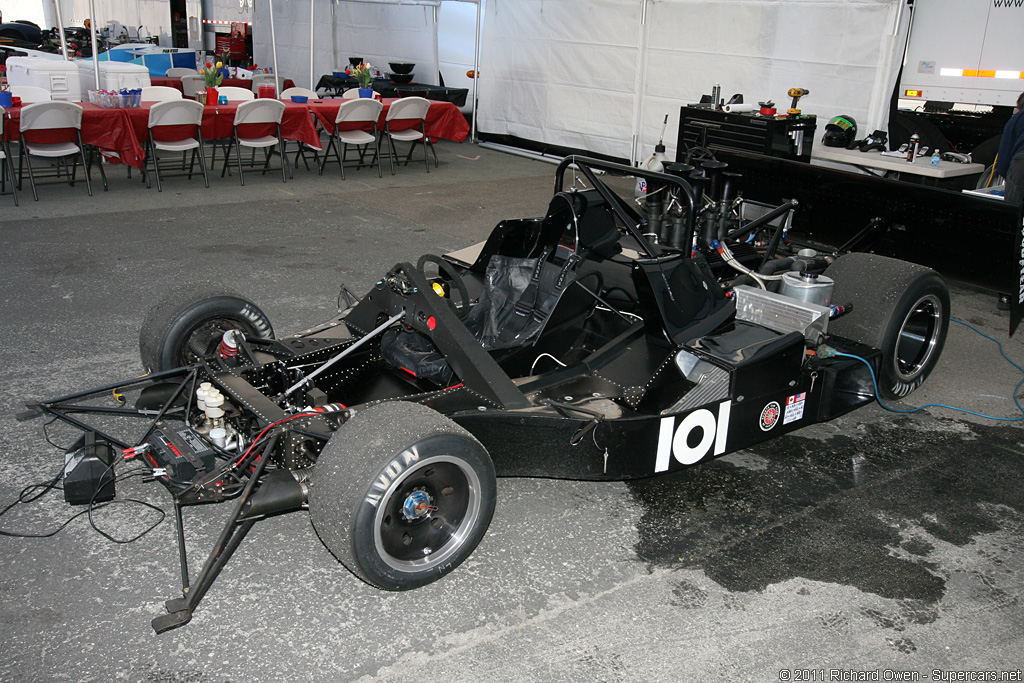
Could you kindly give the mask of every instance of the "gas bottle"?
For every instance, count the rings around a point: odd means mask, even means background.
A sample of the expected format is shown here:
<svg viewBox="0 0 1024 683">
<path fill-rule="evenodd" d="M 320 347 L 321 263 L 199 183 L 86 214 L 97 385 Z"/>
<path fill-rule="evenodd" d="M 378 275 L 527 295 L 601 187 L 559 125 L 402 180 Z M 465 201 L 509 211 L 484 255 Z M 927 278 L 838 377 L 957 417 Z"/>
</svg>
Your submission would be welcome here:
<svg viewBox="0 0 1024 683">
<path fill-rule="evenodd" d="M 642 169 L 653 172 L 664 172 L 664 164 L 669 161 L 665 153 L 666 148 L 660 141 L 655 147 L 655 151 L 641 166 Z M 640 197 L 645 195 L 647 190 L 647 184 L 646 179 L 638 177 L 635 189 L 635 197 Z"/>
<path fill-rule="evenodd" d="M 661 173 L 664 172 L 664 164 L 669 161 L 665 153 L 666 149 L 663 143 L 664 136 L 668 120 L 668 113 L 664 118 L 661 134 L 659 141 L 655 147 L 655 151 L 639 168 L 649 171 Z M 646 179 L 638 177 L 635 188 L 634 196 L 638 198 L 646 195 L 647 189 L 647 183 Z"/>
</svg>

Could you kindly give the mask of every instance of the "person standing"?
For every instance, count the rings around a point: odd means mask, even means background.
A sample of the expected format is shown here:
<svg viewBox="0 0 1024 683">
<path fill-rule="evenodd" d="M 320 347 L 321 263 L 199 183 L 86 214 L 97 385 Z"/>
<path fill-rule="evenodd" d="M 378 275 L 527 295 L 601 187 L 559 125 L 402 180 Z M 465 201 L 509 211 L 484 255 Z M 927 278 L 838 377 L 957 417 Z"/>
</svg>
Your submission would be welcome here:
<svg viewBox="0 0 1024 683">
<path fill-rule="evenodd" d="M 999 148 L 995 171 L 1005 179 L 1005 188 L 1004 199 L 1009 202 L 1020 203 L 1024 200 L 1024 92 L 1018 97 L 1012 118 L 1005 125 Z"/>
</svg>

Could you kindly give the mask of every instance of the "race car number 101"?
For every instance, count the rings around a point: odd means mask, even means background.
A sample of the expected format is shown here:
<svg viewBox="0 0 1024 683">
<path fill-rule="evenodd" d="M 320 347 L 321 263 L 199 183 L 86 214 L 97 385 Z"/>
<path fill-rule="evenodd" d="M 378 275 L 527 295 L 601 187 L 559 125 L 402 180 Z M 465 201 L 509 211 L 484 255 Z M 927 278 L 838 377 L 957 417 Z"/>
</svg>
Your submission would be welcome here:
<svg viewBox="0 0 1024 683">
<path fill-rule="evenodd" d="M 676 427 L 676 416 L 666 417 L 661 420 L 655 469 L 655 473 L 664 472 L 669 468 L 670 457 L 674 457 L 680 464 L 690 465 L 699 461 L 711 452 L 714 456 L 725 453 L 731 403 L 727 400 L 719 404 L 717 419 L 710 409 L 703 408 L 693 411 L 681 419 Z M 699 433 L 699 441 L 694 440 Z"/>
</svg>

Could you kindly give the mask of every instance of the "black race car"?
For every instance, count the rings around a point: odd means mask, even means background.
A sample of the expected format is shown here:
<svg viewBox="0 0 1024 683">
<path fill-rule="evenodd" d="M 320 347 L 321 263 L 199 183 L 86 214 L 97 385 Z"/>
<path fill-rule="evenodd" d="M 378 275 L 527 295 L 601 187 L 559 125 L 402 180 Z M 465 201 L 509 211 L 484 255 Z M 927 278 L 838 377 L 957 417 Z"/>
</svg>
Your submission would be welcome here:
<svg viewBox="0 0 1024 683">
<path fill-rule="evenodd" d="M 307 508 L 324 545 L 355 575 L 381 589 L 406 590 L 440 579 L 467 558 L 484 535 L 495 507 L 495 476 L 535 476 L 595 480 L 624 480 L 670 472 L 844 413 L 883 396 L 903 397 L 923 382 L 941 354 L 949 319 L 949 293 L 939 274 L 918 265 L 863 253 L 837 254 L 786 234 L 795 201 L 778 207 L 752 206 L 736 196 L 734 176 L 713 160 L 696 169 L 672 163 L 665 173 L 652 173 L 583 157 L 567 157 L 557 169 L 553 197 L 544 217 L 501 221 L 482 246 L 392 266 L 361 299 L 343 286 L 338 316 L 297 334 L 278 338 L 264 312 L 244 297 L 213 286 L 191 286 L 171 293 L 151 310 L 141 329 L 140 350 L 148 376 L 31 404 L 21 418 L 48 415 L 80 428 L 83 436 L 66 455 L 64 494 L 71 503 L 91 505 L 114 497 L 114 467 L 124 459 L 142 463 L 174 498 L 183 591 L 152 624 L 158 632 L 184 625 L 252 524 L 270 515 Z M 230 500 L 234 510 L 199 575 L 190 582 L 182 521 L 183 507 Z"/>
</svg>

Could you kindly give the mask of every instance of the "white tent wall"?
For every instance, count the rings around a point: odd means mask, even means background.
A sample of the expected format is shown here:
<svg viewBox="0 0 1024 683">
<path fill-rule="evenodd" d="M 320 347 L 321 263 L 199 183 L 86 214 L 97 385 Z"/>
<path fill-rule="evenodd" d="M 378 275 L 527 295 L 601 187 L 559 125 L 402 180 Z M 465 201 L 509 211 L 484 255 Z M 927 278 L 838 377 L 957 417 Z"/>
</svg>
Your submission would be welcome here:
<svg viewBox="0 0 1024 683">
<path fill-rule="evenodd" d="M 416 63 L 415 74 L 416 82 L 437 84 L 436 26 L 433 7 L 409 4 L 356 2 L 327 2 L 316 0 L 315 13 L 313 84 L 323 75 L 348 65 L 348 56 L 360 56 L 384 74 L 389 70 L 388 61 Z M 293 79 L 297 84 L 306 85 L 310 79 L 309 39 L 310 33 L 310 2 L 306 0 L 276 0 L 274 7 L 279 70 L 282 76 Z M 272 63 L 268 0 L 256 0 L 254 30 L 254 60 L 262 67 Z"/>
<path fill-rule="evenodd" d="M 121 33 L 124 26 L 132 38 L 136 37 L 137 27 L 142 26 L 141 32 L 144 39 L 148 35 L 159 36 L 161 45 L 168 46 L 172 45 L 170 5 L 166 0 L 99 0 L 95 3 L 97 16 L 90 17 L 89 8 L 89 0 L 61 0 L 61 10 L 65 26 L 81 26 L 86 18 L 91 18 L 97 31 L 109 28 L 114 36 Z M 47 3 L 52 0 L 42 0 Z"/>
<path fill-rule="evenodd" d="M 725 99 L 740 92 L 748 103 L 772 98 L 783 112 L 791 104 L 786 94 L 790 87 L 805 87 L 812 93 L 801 101 L 800 109 L 826 119 L 839 113 L 855 116 L 862 132 L 886 128 L 889 102 L 905 40 L 903 0 L 604 0 L 583 4 L 569 0 L 495 0 L 488 4 L 484 31 L 478 126 L 483 133 L 512 135 L 542 143 L 584 150 L 637 161 L 650 153 L 659 136 L 665 113 L 670 114 L 665 139 L 669 157 L 674 157 L 679 105 L 695 102 L 720 82 Z"/>
<path fill-rule="evenodd" d="M 648 16 L 647 69 L 642 104 L 641 158 L 653 150 L 666 112 L 670 118 L 665 142 L 670 158 L 674 156 L 680 104 L 698 102 L 702 94 L 709 94 L 714 84 L 720 82 L 724 99 L 741 92 L 747 104 L 772 99 L 782 113 L 791 105 L 787 90 L 796 86 L 811 91 L 797 106 L 805 113 L 819 115 L 819 138 L 828 119 L 842 113 L 855 117 L 862 135 L 887 127 L 888 107 L 896 75 L 894 53 L 902 57 L 903 43 L 893 39 L 903 0 L 730 0 L 714 2 L 703 0 L 660 0 L 651 4 Z"/>
<path fill-rule="evenodd" d="M 573 0 L 488 0 L 483 33 L 477 128 L 482 132 L 511 136 L 618 157 L 629 157 L 639 46 L 640 4 L 634 0 L 599 0 L 583 3 Z"/>
</svg>

